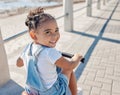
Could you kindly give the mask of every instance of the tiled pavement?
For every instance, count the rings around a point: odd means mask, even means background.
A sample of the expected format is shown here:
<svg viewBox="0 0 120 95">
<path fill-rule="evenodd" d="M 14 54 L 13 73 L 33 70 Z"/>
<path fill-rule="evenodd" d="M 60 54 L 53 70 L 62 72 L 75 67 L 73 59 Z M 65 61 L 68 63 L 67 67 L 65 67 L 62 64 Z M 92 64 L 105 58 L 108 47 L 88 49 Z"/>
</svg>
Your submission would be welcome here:
<svg viewBox="0 0 120 95">
<path fill-rule="evenodd" d="M 80 66 L 79 67 L 77 70 L 78 76 L 79 77 L 78 82 L 78 86 L 80 86 L 83 88 L 84 94 L 85 95 L 120 95 L 120 17 L 119 13 L 120 3 L 116 1 L 114 2 L 115 1 L 111 2 L 110 2 L 105 9 L 102 9 L 100 10 L 102 14 L 100 15 L 97 14 L 97 15 L 93 13 L 93 16 L 90 18 L 86 19 L 86 20 L 90 19 L 90 20 L 88 24 L 83 26 L 84 27 L 83 30 L 76 26 L 76 30 L 72 32 L 81 36 L 78 40 L 73 44 L 78 46 L 74 48 L 73 48 L 85 53 L 86 62 Z M 81 25 L 83 20 L 81 22 L 81 18 L 76 18 L 76 20 L 74 20 L 76 25 Z M 86 18 L 86 16 L 83 16 L 83 18 Z M 93 19 L 95 19 L 96 17 L 96 20 L 91 20 Z M 83 49 L 86 48 L 85 50 Z"/>
<path fill-rule="evenodd" d="M 96 9 L 96 4 L 93 5 L 92 16 L 90 17 L 86 16 L 86 9 L 84 9 L 80 11 L 74 13 L 74 31 L 70 32 L 67 32 L 63 31 L 63 18 L 57 20 L 61 31 L 61 37 L 56 48 L 69 53 L 80 53 L 84 55 L 86 59 L 84 64 L 80 64 L 75 70 L 76 76 L 78 81 L 77 82 L 79 88 L 80 86 L 83 90 L 83 95 L 120 95 L 120 1 L 118 0 L 112 0 L 108 2 L 107 1 L 106 5 L 102 5 L 100 10 Z M 19 55 L 24 46 L 30 41 L 28 34 L 26 34 L 21 37 L 16 38 L 16 40 L 13 40 L 5 43 L 6 52 L 7 52 L 9 66 L 11 77 L 11 78 L 21 86 L 24 87 L 25 79 L 25 72 L 24 68 L 16 68 L 15 63 L 16 59 Z M 26 14 L 22 14 L 24 15 L 19 15 L 14 17 L 10 17 L 6 19 L 2 19 L 0 23 L 3 36 L 4 39 L 9 36 L 10 36 L 16 33 L 16 31 L 20 32 L 26 29 L 24 25 L 24 21 Z M 62 11 L 62 7 L 58 7 L 60 8 L 46 10 L 57 17 L 60 16 L 53 13 L 56 12 L 63 14 Z M 85 3 L 81 3 L 79 4 L 75 4 L 74 7 L 75 10 L 85 5 Z M 11 20 L 16 22 L 10 22 Z"/>
</svg>

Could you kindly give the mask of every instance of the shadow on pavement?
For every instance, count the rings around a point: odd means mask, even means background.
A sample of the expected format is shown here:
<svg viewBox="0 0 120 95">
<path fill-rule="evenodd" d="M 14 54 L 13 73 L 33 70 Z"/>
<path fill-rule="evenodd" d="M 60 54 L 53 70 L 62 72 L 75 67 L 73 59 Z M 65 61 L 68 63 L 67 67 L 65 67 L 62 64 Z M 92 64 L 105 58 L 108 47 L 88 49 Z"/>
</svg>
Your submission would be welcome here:
<svg viewBox="0 0 120 95">
<path fill-rule="evenodd" d="M 120 41 L 118 40 L 116 40 L 108 38 L 102 37 L 104 32 L 105 32 L 105 30 L 114 13 L 115 12 L 117 7 L 118 7 L 119 2 L 119 0 L 111 13 L 109 17 L 104 24 L 98 35 L 98 36 L 91 35 L 83 32 L 75 31 L 70 32 L 72 33 L 79 34 L 79 35 L 91 37 L 95 39 L 89 48 L 84 57 L 85 57 L 85 61 L 84 64 L 80 64 L 76 70 L 75 69 L 75 73 L 77 80 L 79 79 L 83 71 L 86 66 L 86 64 L 87 64 L 89 60 L 91 55 L 99 41 L 99 40 L 103 39 L 102 40 L 110 41 L 111 42 L 120 43 Z"/>
<path fill-rule="evenodd" d="M 0 88 L 0 95 L 21 95 L 21 92 L 25 89 L 22 87 L 14 81 L 10 79 L 5 85 Z"/>
</svg>

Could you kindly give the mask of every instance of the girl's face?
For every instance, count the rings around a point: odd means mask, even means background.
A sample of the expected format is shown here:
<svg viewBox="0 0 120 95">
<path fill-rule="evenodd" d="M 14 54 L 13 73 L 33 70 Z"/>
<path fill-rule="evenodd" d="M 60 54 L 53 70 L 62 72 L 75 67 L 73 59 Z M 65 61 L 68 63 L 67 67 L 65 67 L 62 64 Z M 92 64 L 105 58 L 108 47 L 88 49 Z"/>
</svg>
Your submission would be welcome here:
<svg viewBox="0 0 120 95">
<path fill-rule="evenodd" d="M 35 33 L 36 37 L 36 38 L 35 42 L 39 44 L 46 45 L 44 46 L 53 47 L 51 48 L 55 47 L 57 42 L 60 37 L 58 26 L 55 20 L 49 20 L 51 21 L 47 21 L 41 24 L 38 28 Z"/>
</svg>

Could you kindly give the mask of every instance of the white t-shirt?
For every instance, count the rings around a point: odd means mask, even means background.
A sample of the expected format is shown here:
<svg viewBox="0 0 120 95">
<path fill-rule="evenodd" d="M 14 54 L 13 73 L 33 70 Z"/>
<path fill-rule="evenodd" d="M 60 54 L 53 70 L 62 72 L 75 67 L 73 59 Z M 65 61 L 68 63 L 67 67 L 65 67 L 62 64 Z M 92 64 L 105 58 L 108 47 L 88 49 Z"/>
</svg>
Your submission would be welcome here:
<svg viewBox="0 0 120 95">
<path fill-rule="evenodd" d="M 61 53 L 54 48 L 44 47 L 44 48 L 40 53 L 38 57 L 38 61 L 37 66 L 38 66 L 39 74 L 40 75 L 44 82 L 43 85 L 44 83 L 45 87 L 49 88 L 53 86 L 52 85 L 56 82 L 58 75 L 57 75 L 55 62 L 60 58 L 61 58 L 62 54 L 61 56 Z M 27 57 L 25 55 L 27 48 L 23 51 L 21 58 L 23 59 L 24 63 L 25 65 L 26 63 L 27 58 L 26 60 Z M 32 53 L 36 52 L 36 51 L 39 47 L 41 45 L 33 44 L 32 45 Z"/>
</svg>

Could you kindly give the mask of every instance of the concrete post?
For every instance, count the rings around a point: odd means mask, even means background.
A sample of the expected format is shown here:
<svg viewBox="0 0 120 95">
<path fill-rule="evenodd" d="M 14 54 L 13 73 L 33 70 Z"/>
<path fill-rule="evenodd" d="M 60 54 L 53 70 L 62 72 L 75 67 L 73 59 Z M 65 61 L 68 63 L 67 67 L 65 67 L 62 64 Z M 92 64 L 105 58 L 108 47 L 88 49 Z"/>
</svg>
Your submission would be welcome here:
<svg viewBox="0 0 120 95">
<path fill-rule="evenodd" d="M 63 7 L 65 16 L 64 19 L 64 30 L 66 31 L 70 31 L 68 32 L 73 31 L 73 0 L 63 0 Z"/>
<path fill-rule="evenodd" d="M 87 0 L 87 16 L 92 16 L 92 0 Z"/>
<path fill-rule="evenodd" d="M 106 3 L 106 2 L 107 1 L 103 0 L 103 5 L 107 4 Z"/>
<path fill-rule="evenodd" d="M 9 70 L 8 65 L 7 58 L 4 46 L 4 44 L 1 33 L 1 29 L 0 32 L 0 87 L 4 85 L 10 78 Z"/>
<path fill-rule="evenodd" d="M 97 9 L 100 9 L 101 4 L 100 0 L 98 0 L 97 3 Z"/>
</svg>

